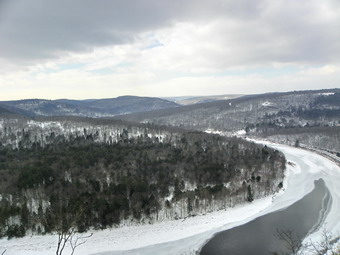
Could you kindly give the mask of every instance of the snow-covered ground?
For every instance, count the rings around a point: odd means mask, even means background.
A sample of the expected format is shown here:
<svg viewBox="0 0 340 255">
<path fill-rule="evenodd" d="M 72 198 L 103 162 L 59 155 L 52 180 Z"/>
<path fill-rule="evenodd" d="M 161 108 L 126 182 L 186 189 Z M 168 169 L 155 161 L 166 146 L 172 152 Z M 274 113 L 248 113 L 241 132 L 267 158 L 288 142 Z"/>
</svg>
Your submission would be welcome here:
<svg viewBox="0 0 340 255">
<path fill-rule="evenodd" d="M 288 165 L 287 176 L 284 185 L 285 191 L 278 194 L 273 198 L 269 197 L 255 201 L 251 204 L 247 204 L 201 216 L 180 220 L 163 222 L 151 225 L 132 226 L 93 232 L 93 236 L 83 245 L 78 247 L 74 255 L 99 254 L 103 255 L 116 254 L 190 254 L 190 252 L 198 249 L 217 232 L 243 224 L 257 217 L 286 207 L 297 201 L 312 190 L 314 186 L 314 180 L 322 178 L 325 182 L 332 196 L 332 207 L 325 221 L 327 229 L 336 235 L 340 235 L 340 169 L 337 165 L 325 158 L 315 153 L 282 145 L 267 144 L 284 152 L 288 161 L 293 162 L 295 166 Z M 8 240 L 4 239 L 0 240 L 0 252 L 7 249 L 6 255 L 42 255 L 55 254 L 57 236 L 47 235 Z M 319 231 L 310 237 L 314 239 L 318 238 Z M 64 254 L 70 254 L 69 247 Z"/>
</svg>

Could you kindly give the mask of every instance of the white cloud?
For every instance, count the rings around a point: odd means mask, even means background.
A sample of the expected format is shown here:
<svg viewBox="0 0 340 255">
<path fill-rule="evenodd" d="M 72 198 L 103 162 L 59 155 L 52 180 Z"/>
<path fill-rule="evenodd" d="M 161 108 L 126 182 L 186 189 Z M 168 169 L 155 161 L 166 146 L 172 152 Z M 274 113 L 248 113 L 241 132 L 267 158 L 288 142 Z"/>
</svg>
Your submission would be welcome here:
<svg viewBox="0 0 340 255">
<path fill-rule="evenodd" d="M 48 33 L 65 31 L 65 38 L 58 38 L 58 44 L 54 44 L 55 34 L 44 43 L 43 38 L 39 44 L 33 46 L 34 40 L 23 40 L 20 30 L 16 34 L 20 40 L 12 41 L 14 48 L 9 44 L 1 44 L 0 63 L 2 67 L 0 74 L 1 99 L 37 97 L 52 98 L 66 97 L 81 98 L 118 96 L 124 94 L 148 95 L 157 96 L 195 94 L 258 93 L 268 91 L 339 87 L 340 45 L 340 9 L 337 1 L 327 0 L 285 0 L 229 1 L 215 0 L 211 2 L 199 1 L 195 2 L 185 1 L 182 7 L 176 4 L 169 4 L 167 11 L 153 0 L 149 0 L 140 5 L 141 10 L 131 9 L 128 4 L 116 6 L 123 12 L 115 17 L 108 16 L 111 12 L 101 5 L 97 15 L 85 8 L 93 5 L 86 2 L 82 7 L 73 3 L 69 10 L 65 10 L 63 5 L 55 4 L 56 10 L 64 14 L 54 20 L 47 15 L 53 13 L 51 7 L 47 4 L 41 5 L 49 10 L 45 14 L 33 15 L 37 10 L 33 9 L 31 15 L 25 14 L 23 20 L 32 22 L 25 27 L 35 35 L 40 34 L 29 25 L 40 23 L 36 29 L 46 28 Z M 23 11 L 19 7 L 24 1 L 16 0 L 16 6 L 21 10 L 12 17 L 15 8 L 5 14 L 3 21 L 8 16 L 7 23 Z M 122 40 L 107 39 L 113 28 L 115 35 L 122 35 Z M 4 28 L 3 23 L 0 27 L 0 35 L 7 34 L 11 27 Z M 26 52 L 21 56 L 8 51 L 16 48 Z M 137 16 L 130 19 L 124 15 L 134 10 Z M 142 8 L 151 11 L 148 16 L 141 13 Z M 87 11 L 94 15 L 88 22 L 86 15 Z M 69 11 L 79 9 L 71 18 Z M 93 38 L 95 31 L 99 31 L 99 37 Z M 20 22 L 16 21 L 12 28 L 13 31 Z M 160 21 L 156 26 L 152 23 L 156 20 Z M 83 24 L 88 25 L 87 32 Z M 44 19 L 47 24 L 40 24 Z"/>
<path fill-rule="evenodd" d="M 39 98 L 48 98 L 52 99 L 69 97 L 77 99 L 92 98 L 104 98 L 125 95 L 158 96 L 199 95 L 209 95 L 234 93 L 238 94 L 253 93 L 260 93 L 272 91 L 282 91 L 312 89 L 329 88 L 339 87 L 340 81 L 340 70 L 339 66 L 323 66 L 319 68 L 312 68 L 293 73 L 277 75 L 269 77 L 264 74 L 232 75 L 218 76 L 210 75 L 190 76 L 161 78 L 153 72 L 144 71 L 120 72 L 114 74 L 100 75 L 90 72 L 78 70 L 66 70 L 55 73 L 43 74 L 31 74 L 27 72 L 16 73 L 6 76 L 0 76 L 0 89 L 7 92 L 1 95 L 2 99 Z"/>
</svg>

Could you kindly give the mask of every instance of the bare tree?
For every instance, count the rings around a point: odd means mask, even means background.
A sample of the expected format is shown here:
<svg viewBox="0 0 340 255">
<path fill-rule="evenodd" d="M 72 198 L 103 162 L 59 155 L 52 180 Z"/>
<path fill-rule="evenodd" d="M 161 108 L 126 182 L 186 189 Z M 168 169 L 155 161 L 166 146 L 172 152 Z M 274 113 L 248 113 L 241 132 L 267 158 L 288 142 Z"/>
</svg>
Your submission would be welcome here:
<svg viewBox="0 0 340 255">
<path fill-rule="evenodd" d="M 1 255 L 4 255 L 5 254 L 7 250 L 5 249 L 2 253 Z"/>
<path fill-rule="evenodd" d="M 303 255 L 308 253 L 306 253 L 309 249 L 310 244 L 304 244 L 298 234 L 295 233 L 291 230 L 287 230 L 277 229 L 276 232 L 276 238 L 282 242 L 287 251 L 287 252 L 284 253 L 272 252 L 273 255 L 277 255 L 281 254 L 284 255 L 288 254 L 297 255 Z"/>
<path fill-rule="evenodd" d="M 75 236 L 74 234 L 70 237 L 69 242 L 72 250 L 71 255 L 73 255 L 75 251 L 75 249 L 81 245 L 85 244 L 86 243 L 88 238 L 92 237 L 93 233 L 92 233 L 88 235 L 78 234 Z"/>
<path fill-rule="evenodd" d="M 335 255 L 340 255 L 340 250 L 339 248 L 335 250 L 332 246 L 339 238 L 334 238 L 331 233 L 324 228 L 321 235 L 321 239 L 318 241 L 314 241 L 310 240 L 309 242 L 302 242 L 298 234 L 294 234 L 294 232 L 290 230 L 277 230 L 276 237 L 283 242 L 283 244 L 287 250 L 287 253 L 272 252 L 273 255 L 286 255 L 290 254 L 295 255 L 306 255 L 304 254 L 313 255 L 322 255 L 326 254 Z"/>
<path fill-rule="evenodd" d="M 314 242 L 310 241 L 310 245 L 312 248 L 314 254 L 317 255 L 331 254 L 332 255 L 338 255 L 340 254 L 340 250 L 338 249 L 337 251 L 333 250 L 332 243 L 336 240 L 332 235 L 332 233 L 323 228 L 323 229 L 320 242 L 319 240 Z"/>
<path fill-rule="evenodd" d="M 85 244 L 88 238 L 89 238 L 94 234 L 84 235 L 79 233 L 77 228 L 77 224 L 81 218 L 84 212 L 84 206 L 79 206 L 75 213 L 67 213 L 67 209 L 61 206 L 56 210 L 55 217 L 55 221 L 56 231 L 58 235 L 58 239 L 56 251 L 56 255 L 62 255 L 67 244 L 69 244 L 71 248 L 71 255 L 75 253 L 76 248 L 77 248 L 81 245 Z"/>
<path fill-rule="evenodd" d="M 68 242 L 70 246 L 72 251 L 71 250 L 71 255 L 73 255 L 76 249 L 77 248 L 81 245 L 85 244 L 88 238 L 89 238 L 94 234 L 92 233 L 86 236 L 77 232 L 75 227 L 73 227 L 65 231 L 58 233 L 58 241 L 57 246 L 56 255 L 62 255 L 64 251 L 64 248 Z"/>
<path fill-rule="evenodd" d="M 62 255 L 63 252 L 67 242 L 70 240 L 75 233 L 75 227 L 73 227 L 71 228 L 59 231 L 58 234 L 58 241 L 57 246 L 56 255 Z"/>
</svg>

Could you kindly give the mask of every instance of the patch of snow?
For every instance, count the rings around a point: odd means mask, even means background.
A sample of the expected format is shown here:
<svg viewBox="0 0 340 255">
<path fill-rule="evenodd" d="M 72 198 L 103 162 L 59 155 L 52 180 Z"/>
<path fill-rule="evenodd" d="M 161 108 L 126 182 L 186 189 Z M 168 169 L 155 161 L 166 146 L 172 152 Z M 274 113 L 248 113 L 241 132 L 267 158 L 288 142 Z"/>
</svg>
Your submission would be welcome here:
<svg viewBox="0 0 340 255">
<path fill-rule="evenodd" d="M 207 129 L 203 132 L 210 134 L 217 134 L 223 136 L 229 135 L 228 134 L 228 133 L 218 130 L 212 129 L 208 128 L 210 129 Z"/>
<path fill-rule="evenodd" d="M 273 105 L 273 103 L 267 101 L 263 103 L 262 102 L 262 106 L 266 106 L 265 107 Z"/>
<path fill-rule="evenodd" d="M 73 183 L 72 182 L 72 180 L 70 172 L 66 171 L 65 172 L 64 180 L 67 182 Z"/>
<path fill-rule="evenodd" d="M 299 165 L 292 161 L 289 161 L 288 166 L 287 164 L 287 168 L 289 168 L 288 173 L 299 174 L 301 173 L 301 169 L 300 165 Z"/>
<path fill-rule="evenodd" d="M 235 131 L 233 134 L 233 135 L 238 136 L 242 136 L 246 135 L 246 131 L 242 129 L 241 130 Z"/>
<path fill-rule="evenodd" d="M 172 186 L 170 187 L 169 188 L 169 194 L 170 192 L 169 196 L 165 197 L 165 200 L 171 201 L 174 196 L 174 192 L 175 188 Z"/>
<path fill-rule="evenodd" d="M 320 93 L 317 95 L 321 95 L 328 96 L 336 94 L 334 93 Z"/>
</svg>

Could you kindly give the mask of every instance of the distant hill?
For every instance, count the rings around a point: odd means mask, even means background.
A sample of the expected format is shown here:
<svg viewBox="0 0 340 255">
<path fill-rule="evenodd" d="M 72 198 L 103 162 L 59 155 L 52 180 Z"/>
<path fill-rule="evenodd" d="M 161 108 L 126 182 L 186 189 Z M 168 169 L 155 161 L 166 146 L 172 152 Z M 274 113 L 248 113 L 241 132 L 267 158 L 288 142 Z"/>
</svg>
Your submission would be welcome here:
<svg viewBox="0 0 340 255">
<path fill-rule="evenodd" d="M 0 117 L 16 117 L 16 118 L 20 117 L 20 113 L 19 113 L 15 111 L 11 111 L 11 107 L 9 107 L 5 106 L 0 103 Z"/>
<path fill-rule="evenodd" d="M 54 100 L 54 102 L 63 103 L 71 105 L 80 106 L 86 106 L 87 103 L 97 100 L 95 99 L 90 99 L 80 100 L 64 99 L 57 99 L 59 100 Z"/>
<path fill-rule="evenodd" d="M 230 99 L 237 98 L 242 96 L 244 95 L 238 94 L 226 94 L 224 95 L 203 96 L 192 96 L 178 97 L 174 97 L 164 98 L 164 99 L 175 102 L 176 103 L 182 105 L 187 105 L 204 103 Z"/>
<path fill-rule="evenodd" d="M 149 97 L 125 96 L 115 98 L 111 99 L 105 99 L 95 100 L 86 103 L 88 107 L 106 110 L 110 111 L 116 115 L 117 113 L 124 114 L 132 112 L 141 112 L 162 109 L 177 107 L 179 105 L 164 99 Z"/>
<path fill-rule="evenodd" d="M 340 125 L 340 102 L 339 97 L 340 93 L 340 89 L 329 89 L 327 90 L 303 91 L 297 91 L 281 93 L 272 93 L 253 95 L 249 95 L 227 100 L 223 100 L 205 103 L 183 106 L 175 108 L 122 116 L 117 116 L 116 118 L 132 121 L 147 122 L 163 125 L 168 125 L 184 127 L 190 129 L 202 130 L 213 129 L 228 132 L 233 132 L 242 129 L 253 129 L 262 125 L 266 128 L 273 127 L 295 127 L 307 125 Z"/>
<path fill-rule="evenodd" d="M 0 105 L 0 114 L 5 114 L 12 113 L 10 111 L 4 108 L 3 109 Z"/>
<path fill-rule="evenodd" d="M 93 117 L 112 117 L 112 116 L 145 111 L 149 111 L 161 109 L 171 108 L 179 106 L 178 104 L 163 99 L 148 97 L 122 96 L 122 97 L 107 99 L 72 100 L 66 99 L 53 100 L 37 99 L 32 99 L 12 101 L 6 101 L 0 102 L 1 105 L 8 110 L 23 115 L 31 117 L 34 116 L 70 116 Z"/>
</svg>

